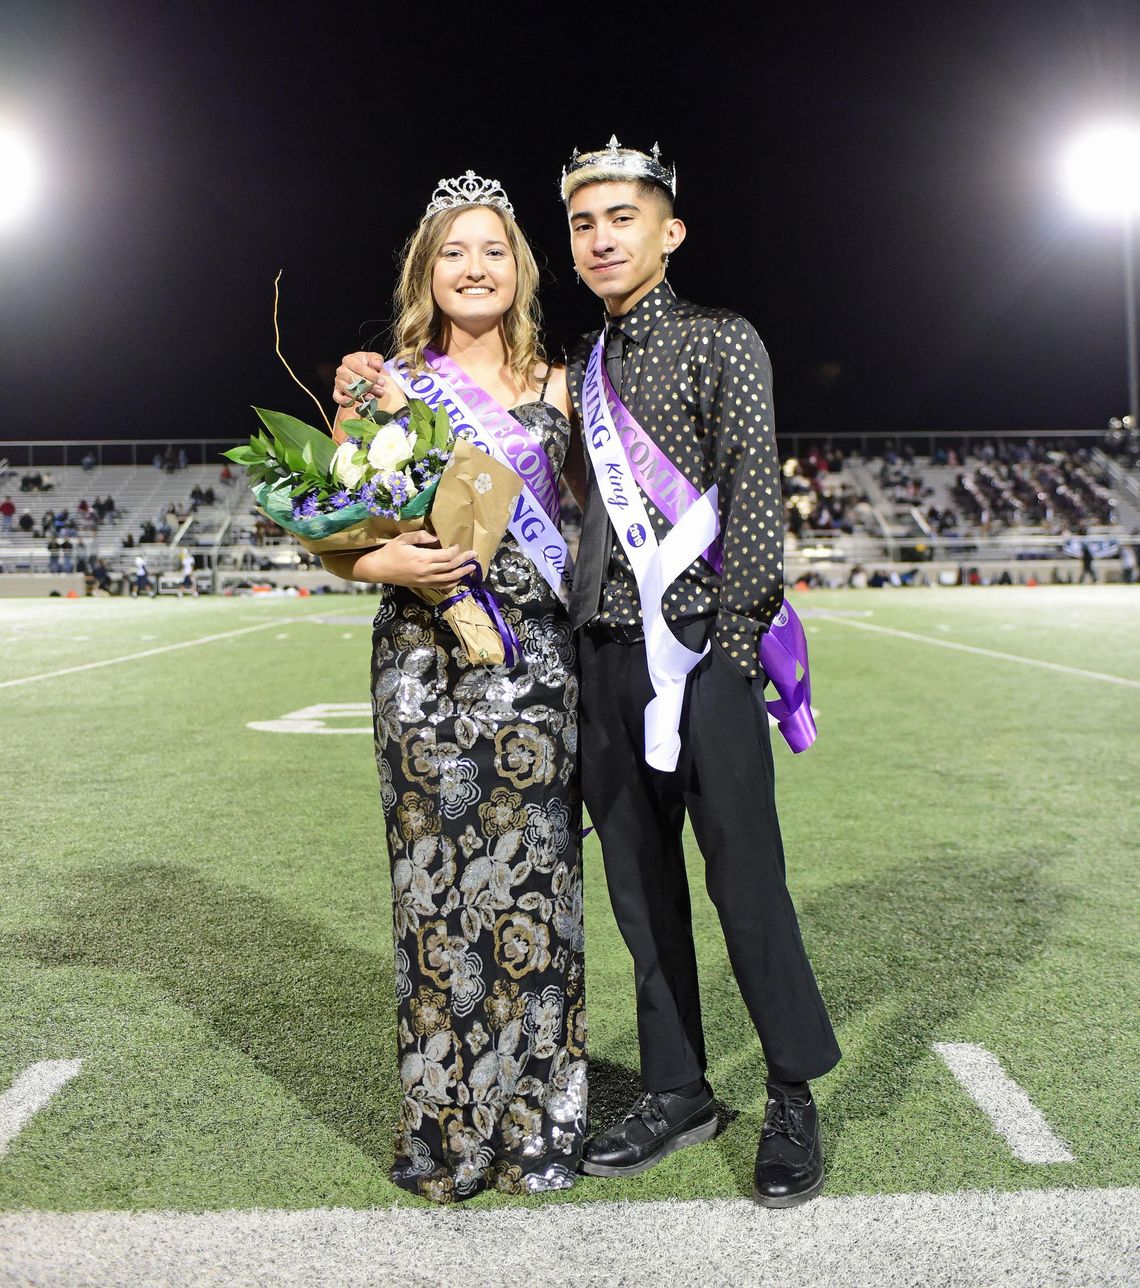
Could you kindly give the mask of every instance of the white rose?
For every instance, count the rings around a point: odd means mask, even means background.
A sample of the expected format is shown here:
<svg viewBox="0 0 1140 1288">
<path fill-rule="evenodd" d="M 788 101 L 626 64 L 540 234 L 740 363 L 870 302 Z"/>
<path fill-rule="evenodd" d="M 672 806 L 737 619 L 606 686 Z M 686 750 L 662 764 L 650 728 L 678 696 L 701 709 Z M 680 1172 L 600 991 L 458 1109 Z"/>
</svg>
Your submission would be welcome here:
<svg viewBox="0 0 1140 1288">
<path fill-rule="evenodd" d="M 368 462 L 377 470 L 386 472 L 400 469 L 411 460 L 414 443 L 409 447 L 409 439 L 404 429 L 395 422 L 389 422 L 380 428 L 372 442 L 368 454 Z"/>
<path fill-rule="evenodd" d="M 415 496 L 420 489 L 412 476 L 410 468 L 403 471 L 403 476 L 406 481 L 408 490 L 407 494 L 409 499 Z"/>
<path fill-rule="evenodd" d="M 357 446 L 349 441 L 338 446 L 332 459 L 330 470 L 333 477 L 344 487 L 351 490 L 358 486 L 364 474 L 364 466 L 353 461 L 353 456 L 359 450 Z"/>
</svg>

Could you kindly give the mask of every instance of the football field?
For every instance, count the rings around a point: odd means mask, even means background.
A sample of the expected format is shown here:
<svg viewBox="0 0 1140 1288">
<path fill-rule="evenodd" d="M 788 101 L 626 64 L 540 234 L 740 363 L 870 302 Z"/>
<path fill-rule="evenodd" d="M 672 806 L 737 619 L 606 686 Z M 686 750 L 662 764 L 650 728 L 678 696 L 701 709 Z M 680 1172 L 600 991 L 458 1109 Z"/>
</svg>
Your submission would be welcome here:
<svg viewBox="0 0 1140 1288">
<path fill-rule="evenodd" d="M 397 1100 L 387 863 L 367 705 L 372 600 L 365 597 L 0 601 L 0 764 L 4 797 L 0 899 L 0 1283 L 658 1283 L 659 1230 L 672 1230 L 674 1283 L 1117 1283 L 1139 1280 L 1140 1044 L 1137 1033 L 1140 719 L 1140 587 L 1068 587 L 802 593 L 794 599 L 808 631 L 819 742 L 803 756 L 775 752 L 791 893 L 846 1058 L 815 1090 L 826 1130 L 827 1198 L 791 1213 L 761 1212 L 746 1201 L 765 1098 L 759 1045 L 733 982 L 695 847 L 688 847 L 712 1084 L 721 1103 L 722 1134 L 628 1181 L 585 1178 L 569 1193 L 541 1199 L 481 1195 L 453 1213 L 431 1210 L 386 1179 Z M 591 1120 L 601 1126 L 623 1111 L 639 1090 L 630 962 L 608 906 L 598 845 L 585 841 Z M 802 1262 L 778 1264 L 800 1230 Z"/>
</svg>

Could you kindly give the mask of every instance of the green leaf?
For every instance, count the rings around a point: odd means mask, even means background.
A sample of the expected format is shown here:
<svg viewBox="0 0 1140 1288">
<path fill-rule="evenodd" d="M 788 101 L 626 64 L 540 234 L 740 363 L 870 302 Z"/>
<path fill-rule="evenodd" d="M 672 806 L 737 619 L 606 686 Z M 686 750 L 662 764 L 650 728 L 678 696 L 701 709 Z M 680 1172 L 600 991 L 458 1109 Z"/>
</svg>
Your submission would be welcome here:
<svg viewBox="0 0 1140 1288">
<path fill-rule="evenodd" d="M 311 444 L 313 461 L 316 471 L 327 474 L 336 445 L 327 433 L 285 414 L 254 407 L 255 411 L 272 436 L 275 447 L 286 446 L 295 450 L 299 460 L 306 444 Z"/>
<path fill-rule="evenodd" d="M 434 421 L 434 429 L 432 445 L 439 450 L 445 450 L 452 437 L 451 423 L 446 410 L 441 403 L 436 413 Z"/>
<path fill-rule="evenodd" d="M 248 465 L 260 459 L 250 446 L 240 445 L 220 454 L 225 458 L 241 465 Z"/>
</svg>

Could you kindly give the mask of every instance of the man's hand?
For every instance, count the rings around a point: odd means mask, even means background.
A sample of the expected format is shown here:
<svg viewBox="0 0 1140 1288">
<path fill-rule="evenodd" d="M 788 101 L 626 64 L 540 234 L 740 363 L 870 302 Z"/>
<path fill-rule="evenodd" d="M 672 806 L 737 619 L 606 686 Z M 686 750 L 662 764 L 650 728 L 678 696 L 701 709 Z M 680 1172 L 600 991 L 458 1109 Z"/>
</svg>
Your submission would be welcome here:
<svg viewBox="0 0 1140 1288">
<path fill-rule="evenodd" d="M 457 544 L 441 549 L 434 534 L 421 530 L 401 534 L 380 547 L 360 555 L 344 555 L 324 556 L 323 561 L 328 570 L 346 579 L 406 586 L 415 589 L 420 587 L 442 589 L 457 583 L 471 564 L 478 566 L 476 552 L 471 550 L 462 551 Z"/>
<path fill-rule="evenodd" d="M 384 358 L 380 353 L 360 351 L 344 357 L 335 374 L 333 398 L 338 405 L 346 408 L 354 406 L 367 397 L 373 396 L 382 401 L 391 388 L 391 382 L 384 371 Z M 364 386 L 356 382 L 365 381 Z M 350 386 L 355 391 L 350 393 Z"/>
</svg>

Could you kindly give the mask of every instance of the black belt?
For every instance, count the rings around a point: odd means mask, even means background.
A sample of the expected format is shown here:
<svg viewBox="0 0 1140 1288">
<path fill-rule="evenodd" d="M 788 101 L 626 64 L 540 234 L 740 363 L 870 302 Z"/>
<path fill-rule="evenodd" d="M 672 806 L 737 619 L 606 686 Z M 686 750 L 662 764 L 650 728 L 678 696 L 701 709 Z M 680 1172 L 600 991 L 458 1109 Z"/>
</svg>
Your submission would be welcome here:
<svg viewBox="0 0 1140 1288">
<path fill-rule="evenodd" d="M 630 626 L 617 624 L 602 623 L 595 620 L 587 624 L 585 628 L 594 639 L 605 641 L 616 642 L 629 645 L 644 642 L 644 630 L 640 624 Z"/>
</svg>

